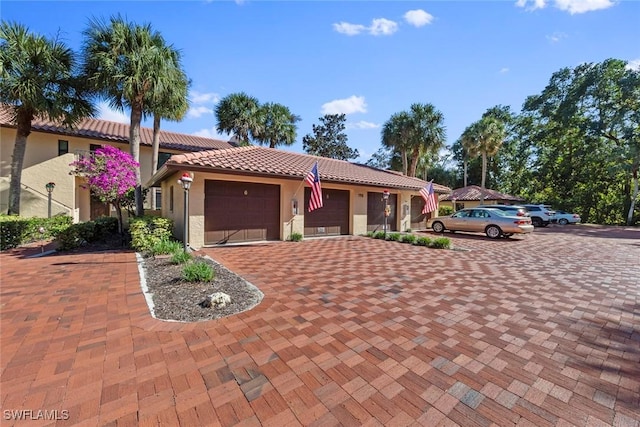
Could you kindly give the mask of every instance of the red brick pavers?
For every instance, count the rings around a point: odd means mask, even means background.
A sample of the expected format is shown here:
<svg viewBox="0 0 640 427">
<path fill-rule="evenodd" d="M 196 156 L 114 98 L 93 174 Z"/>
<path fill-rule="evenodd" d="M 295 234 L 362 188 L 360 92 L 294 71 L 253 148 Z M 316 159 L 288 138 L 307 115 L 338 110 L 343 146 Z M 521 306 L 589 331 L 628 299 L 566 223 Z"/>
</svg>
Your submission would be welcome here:
<svg viewBox="0 0 640 427">
<path fill-rule="evenodd" d="M 459 251 L 441 251 L 358 237 L 205 249 L 207 253 L 258 286 L 266 298 L 253 310 L 222 320 L 190 324 L 163 322 L 150 317 L 139 285 L 137 264 L 133 253 L 105 253 L 24 259 L 13 253 L 0 255 L 2 310 L 1 393 L 4 425 L 51 425 L 51 420 L 20 422 L 4 419 L 6 410 L 59 410 L 59 425 L 359 425 L 640 426 L 640 232 L 580 226 L 538 230 L 528 237 L 496 241 L 472 235 L 448 235 Z"/>
</svg>

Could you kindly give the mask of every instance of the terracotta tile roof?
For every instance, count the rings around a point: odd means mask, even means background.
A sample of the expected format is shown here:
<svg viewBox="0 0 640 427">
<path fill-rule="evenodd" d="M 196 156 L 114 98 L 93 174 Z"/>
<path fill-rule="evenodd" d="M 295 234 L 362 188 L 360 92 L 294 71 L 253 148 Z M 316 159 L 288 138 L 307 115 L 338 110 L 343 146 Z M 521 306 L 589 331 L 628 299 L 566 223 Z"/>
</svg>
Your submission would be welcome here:
<svg viewBox="0 0 640 427">
<path fill-rule="evenodd" d="M 182 169 L 257 175 L 284 177 L 303 179 L 317 161 L 321 181 L 368 185 L 393 188 L 418 190 L 426 185 L 426 181 L 416 178 L 408 177 L 400 174 L 346 161 L 314 156 L 258 146 L 248 146 L 220 150 L 206 151 L 176 155 L 172 156 L 154 178 L 153 185 L 163 179 L 163 170 L 177 170 Z M 438 193 L 444 193 L 451 192 L 450 188 L 434 183 L 434 190 Z"/>
<path fill-rule="evenodd" d="M 473 185 L 456 189 L 449 194 L 446 194 L 439 197 L 439 200 L 444 201 L 452 201 L 454 198 L 458 201 L 478 201 L 480 200 L 482 188 L 480 186 Z M 484 200 L 496 200 L 518 202 L 524 201 L 524 199 L 519 197 L 506 194 L 490 189 L 484 189 Z"/>
<path fill-rule="evenodd" d="M 91 118 L 85 119 L 76 125 L 75 129 L 69 129 L 46 119 L 38 118 L 33 120 L 32 129 L 37 131 L 70 136 L 75 136 L 106 141 L 129 143 L 129 133 L 130 125 Z M 219 140 L 161 130 L 160 135 L 160 148 L 184 151 L 194 151 L 229 148 L 235 146 L 235 143 Z M 0 126 L 15 128 L 12 118 L 12 113 L 9 106 L 0 105 Z M 153 128 L 140 127 L 141 145 L 150 146 L 152 142 Z"/>
</svg>

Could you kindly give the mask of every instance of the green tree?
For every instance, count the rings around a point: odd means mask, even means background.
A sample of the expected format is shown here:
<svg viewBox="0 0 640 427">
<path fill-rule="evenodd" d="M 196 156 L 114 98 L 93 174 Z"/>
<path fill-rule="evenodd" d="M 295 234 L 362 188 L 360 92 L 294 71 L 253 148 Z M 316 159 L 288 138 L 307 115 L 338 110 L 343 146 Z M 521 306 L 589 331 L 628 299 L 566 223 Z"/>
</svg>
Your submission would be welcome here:
<svg viewBox="0 0 640 427">
<path fill-rule="evenodd" d="M 407 112 L 400 112 L 398 113 L 394 113 L 383 125 L 381 134 L 382 144 L 383 147 L 391 150 L 399 155 L 402 165 L 402 174 L 407 175 L 409 167 L 408 162 L 409 141 L 411 129 L 410 116 Z"/>
<path fill-rule="evenodd" d="M 343 160 L 355 159 L 359 156 L 358 150 L 350 148 L 347 144 L 347 136 L 344 132 L 346 126 L 345 124 L 346 118 L 345 114 L 329 114 L 319 118 L 321 124 L 312 126 L 313 136 L 310 133 L 303 137 L 303 149 L 309 154 L 325 157 Z"/>
<path fill-rule="evenodd" d="M 8 214 L 19 215 L 22 172 L 28 137 L 31 132 L 33 118 L 38 116 L 45 117 L 53 121 L 61 121 L 64 125 L 72 126 L 81 119 L 94 114 L 94 108 L 83 79 L 77 73 L 75 53 L 57 38 L 51 39 L 30 32 L 27 27 L 20 24 L 3 21 L 0 24 L 0 102 L 12 106 L 13 120 L 17 129 L 12 158 Z"/>
<path fill-rule="evenodd" d="M 297 129 L 296 122 L 300 121 L 300 117 L 292 113 L 289 108 L 283 105 L 275 103 L 268 103 L 260 105 L 256 114 L 257 116 L 255 129 L 251 131 L 254 140 L 261 144 L 269 144 L 269 148 L 274 148 L 278 145 L 292 145 L 295 141 L 297 134 Z"/>
<path fill-rule="evenodd" d="M 114 16 L 108 21 L 93 19 L 83 33 L 85 37 L 83 46 L 84 72 L 93 88 L 108 101 L 111 107 L 124 112 L 125 107 L 130 109 L 130 153 L 136 162 L 139 162 L 140 140 L 140 127 L 143 114 L 150 112 L 152 95 L 158 90 L 161 94 L 164 88 L 175 82 L 173 73 L 175 66 L 170 55 L 167 55 L 167 45 L 159 32 L 153 30 L 149 24 L 140 25 L 127 21 L 119 16 Z M 144 211 L 140 168 L 137 168 L 135 193 L 136 205 L 136 215 L 142 215 Z"/>
<path fill-rule="evenodd" d="M 221 99 L 215 109 L 215 114 L 217 121 L 217 132 L 223 132 L 230 133 L 238 140 L 241 145 L 250 145 L 250 136 L 261 133 L 260 124 L 261 126 L 259 113 L 260 105 L 259 101 L 255 98 L 243 92 L 230 94 Z"/>
</svg>

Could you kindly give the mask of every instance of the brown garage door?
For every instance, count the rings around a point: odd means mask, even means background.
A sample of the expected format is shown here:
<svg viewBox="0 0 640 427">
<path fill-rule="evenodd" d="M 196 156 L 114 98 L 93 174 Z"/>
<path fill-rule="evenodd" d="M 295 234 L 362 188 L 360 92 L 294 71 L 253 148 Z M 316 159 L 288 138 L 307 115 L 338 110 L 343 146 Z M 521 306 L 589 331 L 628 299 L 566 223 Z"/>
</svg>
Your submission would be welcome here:
<svg viewBox="0 0 640 427">
<path fill-rule="evenodd" d="M 349 233 L 349 192 L 344 190 L 323 189 L 323 207 L 308 213 L 308 208 L 310 196 L 310 188 L 305 186 L 304 205 L 304 236 L 311 236 L 345 235 Z"/>
<path fill-rule="evenodd" d="M 368 192 L 367 197 L 367 231 L 384 231 L 384 210 L 385 206 L 382 192 Z M 387 202 L 390 209 L 390 214 L 387 218 L 387 231 L 397 231 L 396 219 L 397 203 L 397 194 L 390 194 Z"/>
<path fill-rule="evenodd" d="M 420 196 L 412 196 L 411 201 L 411 229 L 426 229 L 426 221 L 430 218 L 436 214 L 433 212 L 425 214 L 422 214 L 422 210 L 424 207 L 425 203 L 424 199 Z"/>
<path fill-rule="evenodd" d="M 205 244 L 218 244 L 238 242 L 270 240 L 278 240 L 280 235 L 280 187 L 276 185 L 212 180 L 206 180 L 205 185 Z"/>
</svg>

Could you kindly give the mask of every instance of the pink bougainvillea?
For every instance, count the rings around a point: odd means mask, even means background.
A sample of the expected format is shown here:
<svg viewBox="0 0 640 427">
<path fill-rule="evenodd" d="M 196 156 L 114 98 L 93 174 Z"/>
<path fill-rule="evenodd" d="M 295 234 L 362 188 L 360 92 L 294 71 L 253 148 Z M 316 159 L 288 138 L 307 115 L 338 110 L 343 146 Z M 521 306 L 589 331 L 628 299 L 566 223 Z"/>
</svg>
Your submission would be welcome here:
<svg viewBox="0 0 640 427">
<path fill-rule="evenodd" d="M 121 207 L 128 194 L 136 186 L 136 177 L 135 172 L 139 165 L 131 155 L 111 146 L 103 146 L 89 156 L 83 157 L 69 165 L 74 167 L 72 174 L 83 176 L 86 180 L 89 188 L 94 196 L 107 203 L 111 203 L 115 206 L 121 224 Z"/>
</svg>

